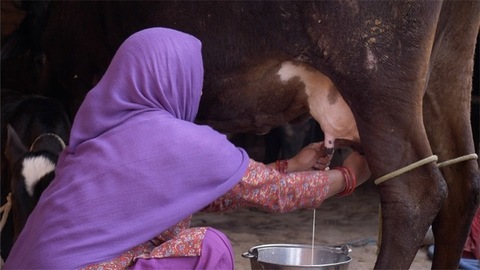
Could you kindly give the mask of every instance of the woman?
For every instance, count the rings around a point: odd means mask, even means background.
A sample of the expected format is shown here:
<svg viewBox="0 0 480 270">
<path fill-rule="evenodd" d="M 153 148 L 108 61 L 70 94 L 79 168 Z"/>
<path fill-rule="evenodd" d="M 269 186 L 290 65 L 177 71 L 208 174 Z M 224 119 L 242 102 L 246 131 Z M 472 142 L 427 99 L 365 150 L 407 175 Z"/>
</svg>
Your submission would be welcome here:
<svg viewBox="0 0 480 270">
<path fill-rule="evenodd" d="M 203 80 L 203 67 L 200 41 L 189 35 L 171 29 L 151 28 L 132 35 L 121 45 L 101 81 L 89 92 L 77 114 L 71 132 L 70 143 L 59 159 L 54 180 L 44 193 L 13 248 L 4 269 L 46 268 L 51 269 L 109 267 L 113 268 L 200 269 L 233 269 L 233 257 L 230 244 L 222 233 L 212 228 L 188 228 L 191 215 L 199 211 L 225 211 L 241 207 L 257 207 L 274 212 L 282 212 L 302 208 L 316 208 L 325 199 L 339 193 L 347 194 L 370 176 L 364 157 L 355 152 L 347 158 L 342 169 L 325 171 L 311 169 L 322 167 L 320 144 L 312 144 L 304 149 L 287 163 L 283 161 L 267 165 L 251 160 L 243 149 L 235 147 L 221 134 L 206 126 L 200 126 L 193 123 L 199 107 Z"/>
</svg>

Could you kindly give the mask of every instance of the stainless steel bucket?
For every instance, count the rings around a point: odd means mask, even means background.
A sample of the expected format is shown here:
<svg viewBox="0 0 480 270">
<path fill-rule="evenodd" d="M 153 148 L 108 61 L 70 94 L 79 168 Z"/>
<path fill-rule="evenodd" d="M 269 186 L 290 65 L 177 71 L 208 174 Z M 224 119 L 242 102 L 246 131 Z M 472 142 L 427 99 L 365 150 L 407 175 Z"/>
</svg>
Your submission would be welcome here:
<svg viewBox="0 0 480 270">
<path fill-rule="evenodd" d="M 277 269 L 281 270 L 290 269 L 294 270 L 305 269 L 307 270 L 318 269 L 326 270 L 324 269 L 348 269 L 348 266 L 351 261 L 351 257 L 348 256 L 351 251 L 349 245 L 344 245 L 337 247 L 315 246 L 312 253 L 312 245 L 281 244 L 267 244 L 269 245 L 264 245 L 252 247 L 249 251 L 242 254 L 242 257 L 250 259 L 251 267 L 252 270 L 261 269 Z"/>
</svg>

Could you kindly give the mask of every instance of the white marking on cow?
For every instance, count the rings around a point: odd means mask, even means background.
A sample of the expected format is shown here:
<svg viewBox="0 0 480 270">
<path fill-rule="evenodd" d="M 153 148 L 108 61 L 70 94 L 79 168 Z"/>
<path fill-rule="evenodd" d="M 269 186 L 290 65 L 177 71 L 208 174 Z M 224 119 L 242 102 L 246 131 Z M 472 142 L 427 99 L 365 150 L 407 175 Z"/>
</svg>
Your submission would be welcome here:
<svg viewBox="0 0 480 270">
<path fill-rule="evenodd" d="M 281 81 L 285 83 L 291 79 L 298 78 L 305 84 L 305 93 L 307 94 L 310 113 L 315 120 L 319 123 L 325 135 L 325 143 L 328 148 L 333 148 L 335 139 L 340 138 L 359 142 L 359 137 L 357 127 L 352 113 L 349 107 L 336 88 L 332 81 L 324 74 L 305 63 L 288 61 L 283 63 L 278 72 Z"/>
<path fill-rule="evenodd" d="M 24 159 L 22 165 L 23 165 L 22 170 L 22 174 L 25 180 L 25 186 L 27 191 L 30 196 L 33 196 L 33 191 L 35 186 L 40 179 L 47 174 L 55 170 L 55 164 L 50 160 L 42 156 L 32 157 Z"/>
</svg>

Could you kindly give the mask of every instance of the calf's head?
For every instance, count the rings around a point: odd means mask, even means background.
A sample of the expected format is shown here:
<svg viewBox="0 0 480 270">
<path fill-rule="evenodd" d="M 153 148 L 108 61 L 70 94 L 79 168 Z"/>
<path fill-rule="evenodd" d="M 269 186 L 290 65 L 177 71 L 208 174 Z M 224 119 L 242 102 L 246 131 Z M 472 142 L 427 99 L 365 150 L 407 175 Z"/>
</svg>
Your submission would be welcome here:
<svg viewBox="0 0 480 270">
<path fill-rule="evenodd" d="M 30 150 L 24 145 L 16 131 L 9 125 L 7 127 L 7 139 L 5 147 L 5 155 L 8 161 L 11 178 L 12 204 L 12 210 L 14 222 L 14 240 L 18 236 L 25 224 L 28 217 L 37 203 L 41 194 L 54 178 L 56 163 L 58 159 L 58 153 L 46 150 Z"/>
</svg>

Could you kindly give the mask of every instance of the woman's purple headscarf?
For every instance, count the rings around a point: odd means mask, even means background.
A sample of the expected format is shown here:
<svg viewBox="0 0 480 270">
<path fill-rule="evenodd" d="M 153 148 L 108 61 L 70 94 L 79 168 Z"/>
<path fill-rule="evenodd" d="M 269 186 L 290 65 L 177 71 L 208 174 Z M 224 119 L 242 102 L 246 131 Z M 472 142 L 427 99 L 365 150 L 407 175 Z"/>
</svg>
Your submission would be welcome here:
<svg viewBox="0 0 480 270">
<path fill-rule="evenodd" d="M 246 153 L 229 142 L 225 136 L 206 126 L 199 126 L 192 123 L 198 110 L 203 80 L 203 67 L 201 55 L 201 42 L 188 34 L 165 28 L 152 28 L 138 32 L 127 39 L 118 50 L 103 78 L 87 95 L 75 118 L 70 139 L 70 144 L 62 154 L 57 165 L 56 178 L 44 193 L 12 250 L 4 268 L 45 268 L 54 269 L 77 268 L 87 264 L 111 259 L 131 248 L 152 238 L 191 214 L 196 212 L 229 190 L 240 180 L 246 169 L 249 159 Z"/>
</svg>

